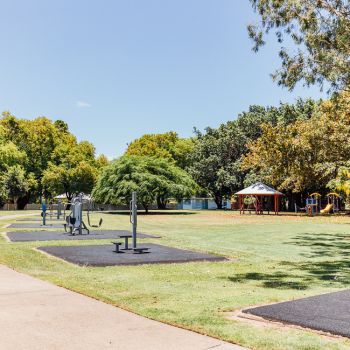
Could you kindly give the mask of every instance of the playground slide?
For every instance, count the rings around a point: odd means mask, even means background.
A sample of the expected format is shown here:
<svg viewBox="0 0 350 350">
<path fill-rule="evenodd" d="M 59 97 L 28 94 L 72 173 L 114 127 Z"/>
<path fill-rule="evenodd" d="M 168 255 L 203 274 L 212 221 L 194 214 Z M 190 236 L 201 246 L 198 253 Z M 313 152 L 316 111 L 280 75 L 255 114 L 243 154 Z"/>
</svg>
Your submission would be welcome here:
<svg viewBox="0 0 350 350">
<path fill-rule="evenodd" d="M 327 204 L 327 206 L 319 212 L 322 214 L 329 214 L 333 207 L 333 204 Z"/>
</svg>

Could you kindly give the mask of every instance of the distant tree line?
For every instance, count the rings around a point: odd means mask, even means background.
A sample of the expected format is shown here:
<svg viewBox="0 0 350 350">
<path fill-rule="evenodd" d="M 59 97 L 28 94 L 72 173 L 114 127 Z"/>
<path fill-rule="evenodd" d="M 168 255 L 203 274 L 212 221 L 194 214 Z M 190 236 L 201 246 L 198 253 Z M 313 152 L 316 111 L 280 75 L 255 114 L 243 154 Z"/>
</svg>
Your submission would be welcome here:
<svg viewBox="0 0 350 350">
<path fill-rule="evenodd" d="M 202 132 L 196 129 L 192 138 L 182 139 L 174 132 L 162 134 L 148 134 L 130 143 L 123 157 L 106 167 L 103 171 L 94 192 L 96 197 L 105 202 L 128 201 L 131 189 L 140 190 L 146 208 L 153 202 L 157 203 L 159 208 L 164 208 L 169 198 L 189 197 L 193 195 L 204 196 L 213 196 L 218 208 L 222 208 L 223 198 L 229 197 L 242 188 L 258 181 L 264 182 L 285 193 L 292 209 L 294 202 L 301 206 L 308 194 L 316 191 L 324 194 L 334 189 L 341 189 L 340 182 L 344 186 L 346 176 L 350 171 L 350 96 L 344 93 L 326 101 L 297 100 L 295 104 L 281 104 L 277 107 L 252 106 L 233 120 L 214 128 L 208 127 Z"/>
<path fill-rule="evenodd" d="M 0 204 L 7 202 L 13 202 L 18 209 L 24 208 L 27 203 L 37 201 L 43 196 L 49 198 L 55 195 L 65 193 L 69 199 L 75 193 L 82 191 L 90 193 L 96 181 L 99 169 L 107 164 L 107 160 L 105 156 L 96 157 L 94 145 L 86 141 L 78 142 L 75 136 L 69 131 L 68 126 L 64 121 L 58 120 L 54 122 L 45 117 L 40 117 L 33 120 L 19 119 L 5 111 L 0 120 Z"/>
</svg>

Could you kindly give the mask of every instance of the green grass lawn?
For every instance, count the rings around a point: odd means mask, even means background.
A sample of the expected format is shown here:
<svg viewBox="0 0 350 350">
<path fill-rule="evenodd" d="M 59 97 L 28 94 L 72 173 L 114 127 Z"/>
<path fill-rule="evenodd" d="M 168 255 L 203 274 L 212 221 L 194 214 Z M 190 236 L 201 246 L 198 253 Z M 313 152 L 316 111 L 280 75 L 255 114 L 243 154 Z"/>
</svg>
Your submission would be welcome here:
<svg viewBox="0 0 350 350">
<path fill-rule="evenodd" d="M 20 271 L 124 308 L 144 316 L 193 330 L 254 349 L 350 349 L 350 341 L 339 338 L 329 338 L 309 331 L 273 326 L 268 328 L 246 322 L 229 319 L 230 312 L 255 305 L 288 300 L 349 288 L 350 284 L 350 217 L 329 217 L 263 216 L 247 215 L 243 216 L 227 211 L 173 212 L 167 211 L 148 215 L 139 215 L 139 232 L 161 235 L 161 239 L 149 239 L 143 241 L 223 255 L 231 260 L 224 262 L 199 262 L 195 263 L 94 268 L 78 267 L 38 252 L 34 248 L 45 245 L 106 244 L 102 239 L 98 241 L 9 243 L 1 236 L 0 262 Z M 104 229 L 129 229 L 129 215 L 103 213 Z M 0 224 L 9 224 L 12 220 L 1 220 Z M 99 214 L 93 220 L 98 221 Z"/>
</svg>

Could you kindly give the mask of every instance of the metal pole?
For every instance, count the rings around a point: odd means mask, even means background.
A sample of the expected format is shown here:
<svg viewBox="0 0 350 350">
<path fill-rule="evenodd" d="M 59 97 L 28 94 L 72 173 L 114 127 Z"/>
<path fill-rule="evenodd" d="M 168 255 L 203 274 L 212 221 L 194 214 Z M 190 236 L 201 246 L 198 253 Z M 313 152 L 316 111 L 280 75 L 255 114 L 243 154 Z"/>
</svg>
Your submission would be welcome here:
<svg viewBox="0 0 350 350">
<path fill-rule="evenodd" d="M 57 218 L 59 221 L 61 214 L 61 202 L 62 204 L 61 200 L 58 200 L 57 207 Z"/>
<path fill-rule="evenodd" d="M 43 200 L 42 202 L 42 212 L 43 222 L 43 226 L 47 225 L 46 224 L 46 211 L 47 209 L 46 204 Z"/>
<path fill-rule="evenodd" d="M 79 194 L 80 209 L 79 216 L 80 214 L 79 229 L 79 235 L 82 235 L 82 225 L 83 209 L 83 195 L 81 194 Z"/>
<path fill-rule="evenodd" d="M 134 190 L 134 192 L 132 192 L 131 208 L 131 215 L 132 231 L 133 249 L 137 248 L 137 194 Z"/>
</svg>

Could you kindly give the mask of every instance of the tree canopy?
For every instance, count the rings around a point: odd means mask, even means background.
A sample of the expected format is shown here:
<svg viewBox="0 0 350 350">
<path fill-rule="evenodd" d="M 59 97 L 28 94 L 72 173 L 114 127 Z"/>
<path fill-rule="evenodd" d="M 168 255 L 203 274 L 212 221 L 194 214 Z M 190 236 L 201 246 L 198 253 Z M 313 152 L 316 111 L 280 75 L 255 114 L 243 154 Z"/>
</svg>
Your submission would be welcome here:
<svg viewBox="0 0 350 350">
<path fill-rule="evenodd" d="M 273 78 L 281 85 L 293 89 L 297 82 L 301 81 L 308 86 L 318 83 L 322 88 L 325 82 L 329 83 L 334 90 L 350 90 L 350 48 L 348 44 L 350 39 L 350 2 L 345 0 L 250 0 L 253 7 L 261 17 L 260 25 L 248 25 L 249 36 L 255 41 L 254 50 L 257 51 L 265 42 L 266 34 L 274 31 L 281 46 L 279 54 L 283 65 L 273 74 Z M 295 50 L 288 49 L 283 44 L 286 38 L 291 39 L 295 46 Z"/>
<path fill-rule="evenodd" d="M 323 102 L 315 111 L 312 117 L 308 120 L 300 120 L 288 125 L 280 125 L 272 126 L 267 124 L 263 125 L 261 137 L 249 144 L 249 151 L 244 157 L 242 168 L 251 171 L 262 180 L 276 187 L 277 189 L 291 193 L 308 193 L 316 191 L 320 192 L 325 191 L 330 187 L 333 179 L 337 176 L 339 169 L 347 165 L 350 159 L 350 98 L 345 94 L 339 99 Z"/>
<path fill-rule="evenodd" d="M 240 114 L 236 120 L 223 124 L 217 129 L 211 128 L 207 128 L 204 133 L 197 131 L 197 141 L 196 146 L 192 154 L 191 165 L 189 168 L 189 172 L 195 180 L 208 195 L 213 195 L 218 208 L 221 208 L 223 197 L 228 196 L 242 188 L 244 185 L 248 185 L 256 181 L 255 174 L 247 172 L 241 165 L 242 158 L 248 151 L 248 143 L 259 138 L 264 132 L 263 123 L 267 124 L 271 126 L 280 125 L 285 126 L 297 121 L 308 120 L 313 114 L 318 103 L 311 100 L 298 100 L 294 105 L 286 104 L 282 104 L 278 107 L 273 107 L 251 106 L 248 111 Z"/>
<path fill-rule="evenodd" d="M 189 165 L 189 157 L 195 146 L 195 141 L 192 139 L 179 138 L 177 133 L 171 131 L 163 134 L 146 134 L 133 141 L 129 144 L 125 154 L 128 155 L 147 156 L 151 156 L 159 158 L 164 158 L 173 161 L 178 166 L 183 169 Z"/>
<path fill-rule="evenodd" d="M 168 160 L 160 158 L 141 156 L 123 156 L 103 169 L 92 194 L 95 201 L 104 203 L 119 204 L 121 203 L 128 204 L 131 198 L 132 191 L 136 191 L 140 202 L 147 212 L 151 203 L 157 202 L 159 208 L 164 210 L 169 198 L 175 198 L 179 199 L 191 196 L 196 188 L 196 184 L 185 171 L 176 166 Z"/>
<path fill-rule="evenodd" d="M 78 143 L 75 136 L 69 132 L 68 124 L 58 119 L 54 122 L 44 116 L 31 120 L 19 119 L 8 112 L 4 112 L 0 121 L 0 165 L 2 189 L 0 191 L 4 200 L 9 199 L 19 201 L 20 207 L 24 206 L 29 200 L 39 198 L 45 191 L 45 195 L 67 193 L 69 198 L 75 192 L 83 191 L 90 192 L 95 182 L 99 168 L 107 164 L 107 159 L 103 156 L 95 157 L 95 149 L 93 145 L 86 141 Z M 26 186 L 21 186 L 22 190 L 17 192 L 16 196 L 10 196 L 8 191 L 4 190 L 5 179 L 9 179 L 10 173 L 12 178 L 17 176 L 20 183 L 23 176 L 26 180 Z"/>
</svg>

